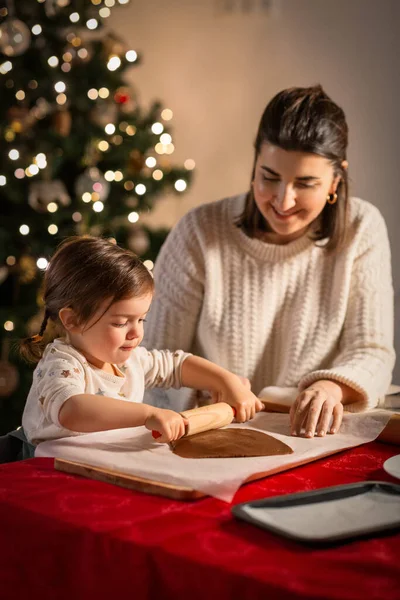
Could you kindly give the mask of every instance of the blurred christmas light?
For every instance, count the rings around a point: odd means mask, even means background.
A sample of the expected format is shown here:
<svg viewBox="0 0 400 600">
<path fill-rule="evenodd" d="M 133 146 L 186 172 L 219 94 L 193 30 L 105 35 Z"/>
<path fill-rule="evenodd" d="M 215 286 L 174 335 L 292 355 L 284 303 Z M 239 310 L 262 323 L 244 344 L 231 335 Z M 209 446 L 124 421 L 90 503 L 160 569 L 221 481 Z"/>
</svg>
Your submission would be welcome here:
<svg viewBox="0 0 400 600">
<path fill-rule="evenodd" d="M 100 17 L 104 18 L 108 18 L 111 14 L 110 8 L 104 7 L 100 9 L 99 12 Z"/>
<path fill-rule="evenodd" d="M 174 152 L 175 148 L 174 144 L 170 143 L 165 146 L 165 153 L 168 154 L 172 154 Z"/>
<path fill-rule="evenodd" d="M 6 260 L 6 264 L 9 266 L 14 266 L 16 264 L 16 260 L 15 256 L 11 255 L 9 256 L 8 256 Z"/>
<path fill-rule="evenodd" d="M 163 173 L 160 169 L 156 169 L 153 173 L 152 176 L 156 181 L 160 181 L 163 177 Z"/>
<path fill-rule="evenodd" d="M 36 263 L 38 268 L 42 270 L 44 270 L 47 268 L 48 264 L 48 262 L 46 258 L 42 257 L 40 257 L 37 261 Z"/>
<path fill-rule="evenodd" d="M 124 132 L 125 132 L 128 126 L 128 123 L 124 121 L 121 121 L 119 125 L 119 129 Z"/>
<path fill-rule="evenodd" d="M 118 181 L 122 181 L 123 177 L 123 173 L 121 171 L 117 170 L 114 174 L 115 181 L 120 182 Z"/>
<path fill-rule="evenodd" d="M 145 162 L 146 166 L 148 166 L 150 168 L 156 167 L 155 166 L 157 162 L 155 158 L 151 156 L 147 158 Z"/>
<path fill-rule="evenodd" d="M 35 24 L 32 28 L 31 30 L 34 35 L 39 35 L 42 31 L 42 26 L 41 28 L 40 24 Z"/>
<path fill-rule="evenodd" d="M 128 62 L 134 62 L 136 61 L 138 56 L 135 50 L 130 50 L 126 52 L 125 57 Z"/>
<path fill-rule="evenodd" d="M 163 133 L 160 137 L 160 142 L 163 144 L 169 144 L 172 142 L 172 138 L 170 134 L 166 133 Z"/>
<path fill-rule="evenodd" d="M 110 91 L 105 87 L 103 87 L 99 89 L 98 94 L 102 99 L 106 99 L 110 95 Z"/>
<path fill-rule="evenodd" d="M 25 99 L 25 92 L 23 90 L 19 90 L 15 95 L 16 99 L 21 101 Z"/>
<path fill-rule="evenodd" d="M 115 4 L 115 0 L 105 0 L 105 2 L 104 2 L 106 7 L 113 7 Z"/>
<path fill-rule="evenodd" d="M 81 48 L 78 52 L 78 56 L 83 60 L 87 58 L 89 55 L 89 54 L 86 48 Z"/>
<path fill-rule="evenodd" d="M 8 154 L 11 160 L 17 160 L 18 159 L 20 155 L 19 156 L 19 151 L 15 149 L 11 149 Z"/>
<path fill-rule="evenodd" d="M 14 329 L 14 323 L 11 321 L 9 320 L 4 323 L 4 329 L 7 331 L 13 331 Z"/>
<path fill-rule="evenodd" d="M 164 154 L 165 152 L 165 146 L 160 142 L 155 145 L 155 151 L 159 154 Z"/>
<path fill-rule="evenodd" d="M 116 135 L 111 138 L 112 143 L 116 145 L 120 145 L 123 141 L 123 140 L 122 136 L 118 135 Z"/>
<path fill-rule="evenodd" d="M 163 132 L 164 128 L 164 127 L 161 123 L 157 122 L 156 122 L 152 125 L 151 129 L 154 134 L 160 134 Z"/>
<path fill-rule="evenodd" d="M 136 212 L 130 212 L 128 216 L 128 221 L 132 223 L 134 223 L 138 221 L 139 219 L 139 214 Z"/>
<path fill-rule="evenodd" d="M 66 86 L 64 82 L 62 81 L 58 81 L 54 86 L 55 91 L 59 93 L 61 93 L 65 91 L 66 90 Z"/>
<path fill-rule="evenodd" d="M 185 190 L 187 186 L 186 182 L 182 179 L 178 179 L 175 183 L 174 186 L 177 191 L 181 192 Z"/>
<path fill-rule="evenodd" d="M 69 52 L 65 52 L 62 57 L 64 61 L 68 62 L 72 61 L 73 57 L 71 53 Z"/>
<path fill-rule="evenodd" d="M 49 66 L 54 67 L 55 67 L 59 64 L 59 60 L 56 56 L 52 56 L 48 59 L 47 63 L 48 61 Z"/>
<path fill-rule="evenodd" d="M 75 23 L 79 21 L 80 17 L 79 13 L 75 12 L 74 12 L 70 14 L 69 18 L 72 23 Z"/>
<path fill-rule="evenodd" d="M 128 191 L 130 191 L 134 189 L 134 183 L 130 180 L 129 180 L 124 183 L 124 189 Z"/>
<path fill-rule="evenodd" d="M 33 176 L 39 173 L 39 168 L 36 164 L 32 164 L 27 168 L 27 172 L 28 170 L 30 176 Z"/>
<path fill-rule="evenodd" d="M 28 235 L 30 230 L 28 225 L 24 224 L 20 226 L 19 230 L 22 235 Z"/>
<path fill-rule="evenodd" d="M 146 192 L 146 186 L 143 184 L 138 184 L 135 188 L 135 190 L 136 194 L 140 195 L 144 195 Z"/>
<path fill-rule="evenodd" d="M 115 177 L 115 175 L 113 171 L 109 170 L 104 173 L 104 178 L 109 182 L 114 181 Z"/>
<path fill-rule="evenodd" d="M 119 4 L 124 5 L 129 3 L 129 0 L 118 0 Z"/>
<path fill-rule="evenodd" d="M 58 209 L 58 205 L 54 202 L 50 202 L 47 206 L 47 210 L 51 213 L 53 213 L 57 211 Z"/>
<path fill-rule="evenodd" d="M 98 147 L 99 150 L 103 152 L 107 151 L 109 148 L 109 143 L 107 141 L 103 140 L 99 142 L 97 147 Z"/>
<path fill-rule="evenodd" d="M 53 224 L 52 224 L 48 226 L 48 231 L 51 235 L 55 235 L 58 231 L 58 229 L 57 225 Z"/>
<path fill-rule="evenodd" d="M 105 126 L 105 132 L 110 135 L 114 133 L 115 131 L 115 125 L 111 123 L 110 123 Z"/>
<path fill-rule="evenodd" d="M 96 201 L 93 205 L 93 207 L 92 207 L 95 212 L 101 212 L 104 208 L 104 204 L 100 201 Z"/>
<path fill-rule="evenodd" d="M 171 109 L 165 108 L 161 113 L 161 115 L 162 119 L 167 121 L 172 119 L 173 115 L 173 113 Z"/>
<path fill-rule="evenodd" d="M 36 80 L 32 80 L 28 82 L 28 87 L 31 89 L 37 89 L 38 87 L 38 82 Z"/>
<path fill-rule="evenodd" d="M 119 57 L 115 55 L 114 55 L 110 57 L 108 63 L 107 62 L 107 67 L 110 71 L 114 71 L 120 67 L 121 63 L 121 61 Z"/>
<path fill-rule="evenodd" d="M 90 192 L 86 192 L 82 194 L 82 198 L 83 202 L 88 203 L 92 201 L 92 194 Z"/>
<path fill-rule="evenodd" d="M 65 104 L 67 100 L 67 96 L 63 93 L 57 95 L 56 100 L 57 104 L 61 105 Z"/>
<path fill-rule="evenodd" d="M 4 175 L 0 175 L 0 186 L 5 186 L 7 181 L 5 176 Z"/>
<path fill-rule="evenodd" d="M 126 129 L 126 133 L 130 136 L 134 136 L 136 132 L 136 127 L 132 125 L 128 125 Z"/>
<path fill-rule="evenodd" d="M 146 268 L 150 271 L 152 271 L 154 267 L 154 262 L 148 259 L 143 262 L 143 263 Z"/>
<path fill-rule="evenodd" d="M 72 216 L 73 221 L 76 222 L 80 222 L 82 219 L 82 214 L 78 212 L 74 212 Z"/>
<path fill-rule="evenodd" d="M 71 64 L 66 62 L 61 65 L 61 70 L 66 73 L 68 73 L 71 69 Z"/>
<path fill-rule="evenodd" d="M 97 90 L 95 88 L 91 88 L 87 93 L 88 97 L 92 100 L 96 100 L 98 98 L 99 94 Z"/>
<path fill-rule="evenodd" d="M 12 65 L 11 61 L 6 61 L 0 65 L 0 72 L 1 74 L 5 74 L 11 70 L 12 69 Z"/>
<path fill-rule="evenodd" d="M 195 161 L 192 159 L 186 159 L 184 163 L 184 167 L 188 170 L 193 170 L 195 167 Z"/>
<path fill-rule="evenodd" d="M 25 173 L 24 169 L 20 168 L 19 168 L 14 172 L 14 176 L 18 179 L 23 179 L 25 177 Z"/>
<path fill-rule="evenodd" d="M 98 22 L 96 19 L 92 18 L 86 22 L 87 29 L 93 30 L 97 28 L 99 23 Z"/>
</svg>

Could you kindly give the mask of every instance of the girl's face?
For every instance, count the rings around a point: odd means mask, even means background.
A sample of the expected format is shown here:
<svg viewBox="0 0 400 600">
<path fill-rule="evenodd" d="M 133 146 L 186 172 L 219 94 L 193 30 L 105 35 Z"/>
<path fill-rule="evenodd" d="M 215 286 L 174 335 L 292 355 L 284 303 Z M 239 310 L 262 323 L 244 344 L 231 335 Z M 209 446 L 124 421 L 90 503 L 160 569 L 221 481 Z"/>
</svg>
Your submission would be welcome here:
<svg viewBox="0 0 400 600">
<path fill-rule="evenodd" d="M 285 244 L 303 235 L 309 226 L 321 213 L 326 203 L 327 196 L 334 193 L 340 180 L 340 176 L 334 176 L 334 169 L 329 160 L 316 154 L 286 150 L 265 142 L 262 146 L 256 162 L 254 179 L 252 183 L 254 196 L 257 207 L 268 223 L 272 232 L 265 234 L 265 241 L 277 244 Z"/>
<path fill-rule="evenodd" d="M 133 297 L 115 302 L 104 312 L 109 303 L 109 299 L 105 301 L 99 310 L 87 324 L 80 326 L 66 327 L 70 341 L 75 348 L 82 352 L 89 362 L 99 368 L 111 372 L 110 364 L 123 364 L 129 357 L 134 349 L 141 343 L 144 333 L 144 321 L 152 300 L 152 294 L 148 293 L 140 297 Z"/>
</svg>

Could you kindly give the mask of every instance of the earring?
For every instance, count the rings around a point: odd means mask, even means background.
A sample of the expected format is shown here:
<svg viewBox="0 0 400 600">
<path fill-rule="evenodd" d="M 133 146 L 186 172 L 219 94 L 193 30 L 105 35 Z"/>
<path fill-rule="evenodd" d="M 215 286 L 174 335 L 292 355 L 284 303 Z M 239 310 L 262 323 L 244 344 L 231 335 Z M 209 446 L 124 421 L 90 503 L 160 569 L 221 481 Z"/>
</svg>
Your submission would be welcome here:
<svg viewBox="0 0 400 600">
<path fill-rule="evenodd" d="M 338 198 L 337 192 L 333 194 L 328 194 L 328 195 L 326 199 L 329 204 L 335 204 Z"/>
</svg>

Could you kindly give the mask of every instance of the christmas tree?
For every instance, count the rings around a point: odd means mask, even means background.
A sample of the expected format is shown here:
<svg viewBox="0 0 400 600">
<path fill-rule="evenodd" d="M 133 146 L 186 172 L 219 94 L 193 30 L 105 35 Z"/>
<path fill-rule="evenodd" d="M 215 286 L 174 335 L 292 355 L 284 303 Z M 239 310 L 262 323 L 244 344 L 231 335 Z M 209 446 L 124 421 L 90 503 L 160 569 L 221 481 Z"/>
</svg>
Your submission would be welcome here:
<svg viewBox="0 0 400 600">
<path fill-rule="evenodd" d="M 174 147 L 168 125 L 173 113 L 156 101 L 147 110 L 140 107 L 134 91 L 125 81 L 126 70 L 140 63 L 140 55 L 103 27 L 117 0 L 10 0 L 0 5 L 0 106 L 1 112 L 0 151 L 0 339 L 2 356 L 0 362 L 0 434 L 19 425 L 32 376 L 32 368 L 23 365 L 12 348 L 14 340 L 37 333 L 43 316 L 40 292 L 42 277 L 49 258 L 60 241 L 69 235 L 84 234 L 107 236 L 140 255 L 150 269 L 167 231 L 153 231 L 140 224 L 140 214 L 151 210 L 157 197 L 169 191 L 183 192 L 187 188 L 194 163 L 189 158 L 181 168 L 170 162 Z M 127 4 L 128 0 L 119 0 L 119 4 Z"/>
</svg>

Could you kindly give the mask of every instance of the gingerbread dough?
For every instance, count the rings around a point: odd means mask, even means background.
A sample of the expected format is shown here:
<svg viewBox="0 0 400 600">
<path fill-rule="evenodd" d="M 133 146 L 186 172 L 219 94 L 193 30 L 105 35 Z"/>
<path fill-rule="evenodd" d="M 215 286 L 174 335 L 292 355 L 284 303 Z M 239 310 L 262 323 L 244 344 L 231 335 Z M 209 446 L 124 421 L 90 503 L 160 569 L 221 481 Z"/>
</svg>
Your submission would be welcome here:
<svg viewBox="0 0 400 600">
<path fill-rule="evenodd" d="M 247 457 L 281 455 L 293 453 L 291 448 L 279 440 L 267 434 L 255 430 L 238 428 L 232 428 L 230 429 L 223 429 L 211 430 L 199 433 L 192 436 L 181 438 L 171 444 L 173 452 L 179 456 L 185 458 L 220 458 Z"/>
</svg>

